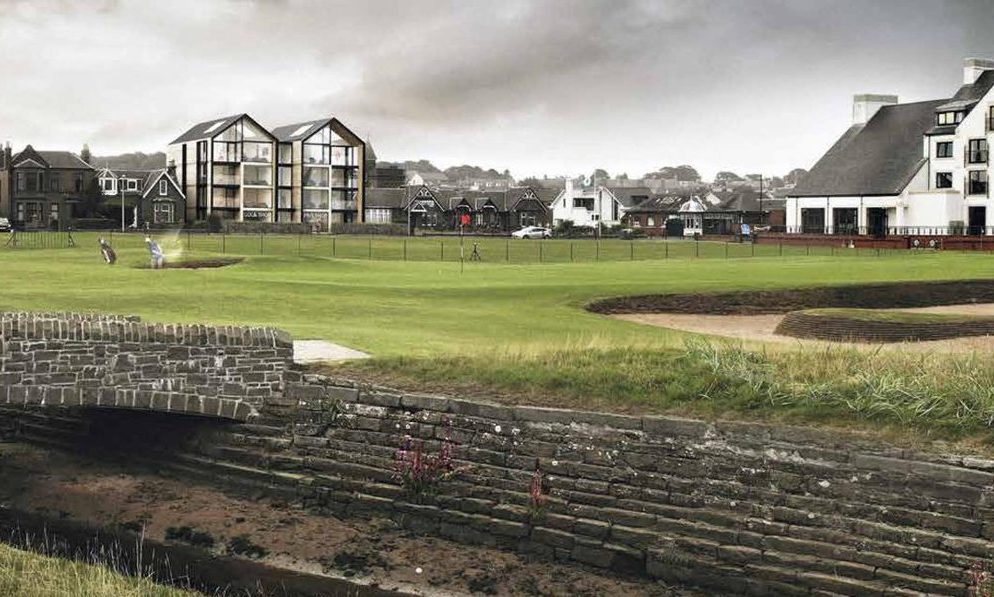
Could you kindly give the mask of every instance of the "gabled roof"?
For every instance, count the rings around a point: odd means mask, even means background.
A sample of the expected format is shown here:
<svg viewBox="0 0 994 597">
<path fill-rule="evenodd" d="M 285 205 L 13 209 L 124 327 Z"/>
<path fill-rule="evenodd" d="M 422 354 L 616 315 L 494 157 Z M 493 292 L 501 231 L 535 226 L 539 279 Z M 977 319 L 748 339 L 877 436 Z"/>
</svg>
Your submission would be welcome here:
<svg viewBox="0 0 994 597">
<path fill-rule="evenodd" d="M 864 125 L 851 126 L 842 136 L 796 185 L 789 196 L 899 195 L 925 161 L 922 152 L 922 136 L 933 126 L 935 108 L 949 100 L 933 100 L 921 102 L 884 106 Z"/>
<path fill-rule="evenodd" d="M 281 142 L 287 142 L 306 139 L 325 126 L 331 123 L 332 118 L 321 119 L 279 126 L 272 130 L 273 135 Z"/>
<path fill-rule="evenodd" d="M 211 138 L 216 134 L 222 131 L 242 117 L 248 115 L 243 113 L 213 119 L 196 124 L 170 143 L 170 145 L 180 143 Z"/>
<path fill-rule="evenodd" d="M 363 203 L 365 208 L 382 208 L 397 209 L 404 208 L 407 204 L 408 198 L 408 190 L 404 188 L 368 188 L 365 194 Z"/>
<path fill-rule="evenodd" d="M 637 213 L 677 211 L 679 207 L 687 198 L 674 195 L 654 195 L 627 210 L 628 213 Z"/>
<path fill-rule="evenodd" d="M 159 170 L 148 171 L 147 175 L 144 180 L 141 194 L 143 198 L 148 196 L 151 191 L 157 187 L 159 181 L 164 177 L 174 189 L 185 199 L 185 194 L 174 179 L 168 172 L 167 169 L 157 169 Z"/>
<path fill-rule="evenodd" d="M 24 150 L 13 156 L 11 160 L 12 167 L 17 167 L 22 164 L 27 165 L 26 162 L 34 162 L 33 167 L 39 167 L 59 169 L 93 169 L 93 167 L 84 161 L 77 155 L 68 151 L 55 151 L 35 150 L 31 145 L 27 145 Z"/>
<path fill-rule="evenodd" d="M 623 207 L 628 208 L 633 207 L 639 203 L 649 198 L 652 194 L 651 190 L 647 187 L 625 187 L 605 186 L 604 188 L 608 190 Z"/>
</svg>

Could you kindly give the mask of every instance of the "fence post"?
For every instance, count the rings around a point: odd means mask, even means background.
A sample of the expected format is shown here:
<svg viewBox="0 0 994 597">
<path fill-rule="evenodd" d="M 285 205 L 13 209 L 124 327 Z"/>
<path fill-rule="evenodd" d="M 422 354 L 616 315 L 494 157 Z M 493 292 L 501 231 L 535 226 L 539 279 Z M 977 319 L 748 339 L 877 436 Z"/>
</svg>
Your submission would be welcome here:
<svg viewBox="0 0 994 597">
<path fill-rule="evenodd" d="M 335 236 L 332 237 L 333 253 L 333 258 L 337 256 L 336 244 L 336 240 L 337 240 Z"/>
<path fill-rule="evenodd" d="M 543 243 L 542 239 L 539 239 L 539 247 L 538 245 L 539 253 L 539 262 L 542 263 L 543 261 Z"/>
<path fill-rule="evenodd" d="M 407 259 L 407 240 L 405 237 L 403 240 L 403 259 L 406 263 Z"/>
<path fill-rule="evenodd" d="M 630 260 L 633 261 L 634 259 L 634 240 L 630 241 Z"/>
<path fill-rule="evenodd" d="M 260 232 L 260 255 L 264 255 L 264 232 Z"/>
<path fill-rule="evenodd" d="M 699 238 L 695 236 L 695 258 L 699 257 Z"/>
<path fill-rule="evenodd" d="M 810 256 L 810 243 L 806 243 L 806 256 Z"/>
<path fill-rule="evenodd" d="M 222 254 L 226 254 L 226 232 L 222 232 Z"/>
<path fill-rule="evenodd" d="M 368 259 L 371 260 L 372 258 L 372 238 L 371 234 L 368 240 Z"/>
<path fill-rule="evenodd" d="M 729 244 L 727 240 L 725 243 L 724 249 L 724 253 L 725 259 L 729 259 L 728 258 L 729 249 L 728 248 Z"/>
<path fill-rule="evenodd" d="M 665 241 L 664 239 L 664 259 L 668 259 L 668 249 L 669 243 L 667 238 Z"/>
<path fill-rule="evenodd" d="M 750 244 L 751 246 L 751 257 L 755 257 L 755 250 L 756 240 L 757 239 L 753 238 Z"/>
<path fill-rule="evenodd" d="M 440 261 L 444 261 L 444 240 L 440 240 Z"/>
<path fill-rule="evenodd" d="M 302 233 L 298 232 L 297 248 L 297 252 L 298 258 L 301 254 L 301 241 Z"/>
<path fill-rule="evenodd" d="M 573 262 L 574 260 L 574 244 L 572 241 L 570 244 L 570 261 Z"/>
<path fill-rule="evenodd" d="M 505 260 L 508 264 L 509 262 L 509 243 L 510 245 L 509 239 L 506 239 L 505 244 L 506 244 L 505 249 Z"/>
<path fill-rule="evenodd" d="M 191 231 L 187 229 L 187 250 L 190 251 L 191 247 Z"/>
<path fill-rule="evenodd" d="M 781 256 L 782 258 L 783 252 L 783 240 L 782 237 L 779 241 L 779 256 Z"/>
</svg>

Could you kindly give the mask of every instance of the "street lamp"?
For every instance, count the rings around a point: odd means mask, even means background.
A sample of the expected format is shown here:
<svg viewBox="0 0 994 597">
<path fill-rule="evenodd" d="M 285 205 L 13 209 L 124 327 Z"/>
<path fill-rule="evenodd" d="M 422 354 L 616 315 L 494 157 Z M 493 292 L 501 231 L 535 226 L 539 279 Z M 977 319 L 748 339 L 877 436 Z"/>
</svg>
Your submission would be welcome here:
<svg viewBox="0 0 994 597">
<path fill-rule="evenodd" d="M 123 176 L 118 177 L 118 192 L 120 197 L 121 205 L 121 233 L 125 232 L 125 206 L 124 195 L 125 191 L 124 180 L 125 180 Z"/>
</svg>

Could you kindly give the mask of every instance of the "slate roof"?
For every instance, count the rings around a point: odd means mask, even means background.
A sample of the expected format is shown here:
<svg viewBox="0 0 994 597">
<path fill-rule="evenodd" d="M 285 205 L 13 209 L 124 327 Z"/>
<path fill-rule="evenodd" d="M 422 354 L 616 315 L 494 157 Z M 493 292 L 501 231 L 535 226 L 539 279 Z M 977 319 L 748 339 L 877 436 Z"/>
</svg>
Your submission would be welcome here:
<svg viewBox="0 0 994 597">
<path fill-rule="evenodd" d="M 898 195 L 926 160 L 922 155 L 921 137 L 933 126 L 935 108 L 949 100 L 943 99 L 928 101 L 884 106 L 864 125 L 851 126 L 828 151 L 795 186 L 789 196 Z"/>
<path fill-rule="evenodd" d="M 627 210 L 628 213 L 651 213 L 673 211 L 674 213 L 687 198 L 674 195 L 654 195 Z"/>
<path fill-rule="evenodd" d="M 229 116 L 216 118 L 196 124 L 170 143 L 170 145 L 209 138 L 223 130 L 239 119 L 248 115 L 243 113 Z M 221 123 L 209 133 L 205 132 L 217 123 Z"/>
<path fill-rule="evenodd" d="M 399 209 L 405 207 L 409 200 L 407 188 L 367 188 L 364 198 L 364 208 L 380 208 Z"/>
<path fill-rule="evenodd" d="M 35 150 L 31 145 L 27 145 L 24 150 L 11 157 L 11 163 L 13 167 L 17 167 L 18 162 L 24 159 L 34 159 L 39 158 L 43 162 L 43 166 L 56 169 L 93 169 L 93 167 L 85 162 L 77 155 L 68 151 L 55 151 Z"/>
<path fill-rule="evenodd" d="M 307 138 L 332 121 L 331 117 L 317 120 L 303 122 L 275 127 L 271 132 L 280 142 L 288 142 Z M 292 134 L 304 127 L 308 127 L 298 134 Z"/>
<path fill-rule="evenodd" d="M 986 95 L 994 85 L 994 70 L 985 70 L 974 83 L 962 85 L 953 97 L 941 103 L 935 107 L 935 112 L 954 111 L 963 111 L 967 114 L 975 107 L 976 103 Z M 954 134 L 957 125 L 934 125 L 925 134 L 934 136 Z"/>
<path fill-rule="evenodd" d="M 605 186 L 623 207 L 628 208 L 633 207 L 652 196 L 651 190 L 647 187 L 619 187 Z"/>
</svg>

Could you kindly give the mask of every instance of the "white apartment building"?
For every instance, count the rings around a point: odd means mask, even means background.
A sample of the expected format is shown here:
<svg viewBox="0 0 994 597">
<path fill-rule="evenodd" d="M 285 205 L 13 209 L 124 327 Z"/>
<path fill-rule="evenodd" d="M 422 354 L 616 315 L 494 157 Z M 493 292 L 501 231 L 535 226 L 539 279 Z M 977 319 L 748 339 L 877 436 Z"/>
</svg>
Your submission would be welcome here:
<svg viewBox="0 0 994 597">
<path fill-rule="evenodd" d="M 600 225 L 608 227 L 620 224 L 627 210 L 650 197 L 652 193 L 647 187 L 628 187 L 601 185 L 586 187 L 576 185 L 572 179 L 566 179 L 564 188 L 552 203 L 554 226 L 566 221 L 571 221 L 575 226 L 594 227 Z"/>
<path fill-rule="evenodd" d="M 994 61 L 971 58 L 964 62 L 962 87 L 950 98 L 901 104 L 896 96 L 868 94 L 854 96 L 852 125 L 787 195 L 786 224 L 788 232 L 824 234 L 867 234 L 879 236 L 889 234 L 991 234 L 994 229 L 994 213 L 988 208 L 990 167 L 988 147 L 994 124 Z"/>
</svg>

